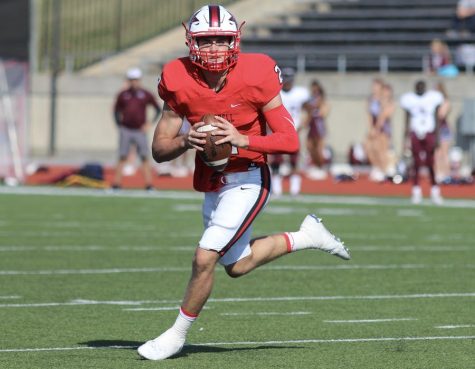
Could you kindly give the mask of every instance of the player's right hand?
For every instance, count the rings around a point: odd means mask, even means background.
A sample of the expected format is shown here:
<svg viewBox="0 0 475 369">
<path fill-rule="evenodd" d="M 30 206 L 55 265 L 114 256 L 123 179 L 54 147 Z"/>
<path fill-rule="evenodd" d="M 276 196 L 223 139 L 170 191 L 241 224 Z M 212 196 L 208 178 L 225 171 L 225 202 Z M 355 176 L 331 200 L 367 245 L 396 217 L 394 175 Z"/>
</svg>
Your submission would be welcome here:
<svg viewBox="0 0 475 369">
<path fill-rule="evenodd" d="M 198 122 L 190 127 L 190 129 L 186 135 L 185 138 L 185 143 L 187 148 L 193 148 L 199 151 L 203 151 L 203 147 L 202 147 L 206 142 L 205 137 L 206 139 L 207 134 L 203 132 L 199 132 L 196 130 L 200 127 L 204 126 L 206 124 L 203 122 Z"/>
</svg>

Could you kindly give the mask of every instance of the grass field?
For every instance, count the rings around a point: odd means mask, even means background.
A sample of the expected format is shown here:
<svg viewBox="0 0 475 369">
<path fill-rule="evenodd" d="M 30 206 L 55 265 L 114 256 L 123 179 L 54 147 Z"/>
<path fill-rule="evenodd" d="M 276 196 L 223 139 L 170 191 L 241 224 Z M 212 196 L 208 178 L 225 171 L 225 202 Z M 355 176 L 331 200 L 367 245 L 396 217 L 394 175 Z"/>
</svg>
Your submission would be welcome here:
<svg viewBox="0 0 475 369">
<path fill-rule="evenodd" d="M 193 251 L 201 232 L 200 197 L 184 191 L 179 200 L 173 192 L 150 195 L 130 191 L 129 196 L 111 195 L 103 196 L 77 195 L 64 189 L 63 196 L 0 193 L 0 368 L 10 369 L 47 368 L 237 368 L 466 369 L 475 368 L 475 204 L 467 201 L 464 207 L 409 206 L 407 199 L 391 199 L 302 197 L 300 201 L 285 199 L 271 202 L 255 224 L 254 235 L 297 229 L 306 213 L 315 212 L 351 248 L 353 259 L 347 262 L 317 251 L 304 251 L 286 256 L 240 279 L 230 279 L 218 266 L 212 298 L 189 334 L 187 346 L 179 357 L 158 363 L 141 360 L 134 349 L 144 341 L 156 336 L 173 323 L 188 277 Z"/>
</svg>

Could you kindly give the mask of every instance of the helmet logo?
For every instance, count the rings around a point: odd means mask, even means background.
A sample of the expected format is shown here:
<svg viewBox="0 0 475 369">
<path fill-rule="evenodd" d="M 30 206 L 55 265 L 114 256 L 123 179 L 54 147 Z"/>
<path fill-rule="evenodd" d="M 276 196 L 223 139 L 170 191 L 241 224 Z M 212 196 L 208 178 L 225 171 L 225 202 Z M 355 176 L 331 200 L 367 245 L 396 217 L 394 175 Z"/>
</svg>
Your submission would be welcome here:
<svg viewBox="0 0 475 369">
<path fill-rule="evenodd" d="M 220 27 L 221 23 L 220 18 L 220 7 L 216 5 L 210 5 L 209 8 L 209 23 L 210 27 Z"/>
</svg>

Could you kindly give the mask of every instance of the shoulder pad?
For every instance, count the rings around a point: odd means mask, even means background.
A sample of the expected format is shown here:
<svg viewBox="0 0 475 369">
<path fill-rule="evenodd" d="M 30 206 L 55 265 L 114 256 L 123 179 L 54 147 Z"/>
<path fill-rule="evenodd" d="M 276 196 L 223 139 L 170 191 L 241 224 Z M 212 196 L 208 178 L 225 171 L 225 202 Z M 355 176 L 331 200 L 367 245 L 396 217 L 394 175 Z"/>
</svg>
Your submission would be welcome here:
<svg viewBox="0 0 475 369">
<path fill-rule="evenodd" d="M 254 86 L 262 84 L 269 76 L 270 73 L 276 73 L 275 69 L 277 64 L 272 58 L 264 54 L 250 54 L 242 53 L 239 57 L 239 62 L 243 63 L 242 64 L 241 72 L 242 74 L 242 80 L 246 85 L 250 86 Z"/>
<path fill-rule="evenodd" d="M 188 57 L 184 57 L 182 58 L 176 59 L 168 63 L 163 67 L 162 74 L 160 78 L 159 82 L 165 86 L 167 90 L 172 92 L 177 91 L 181 89 L 185 83 L 185 79 L 184 77 L 188 75 L 189 61 Z"/>
</svg>

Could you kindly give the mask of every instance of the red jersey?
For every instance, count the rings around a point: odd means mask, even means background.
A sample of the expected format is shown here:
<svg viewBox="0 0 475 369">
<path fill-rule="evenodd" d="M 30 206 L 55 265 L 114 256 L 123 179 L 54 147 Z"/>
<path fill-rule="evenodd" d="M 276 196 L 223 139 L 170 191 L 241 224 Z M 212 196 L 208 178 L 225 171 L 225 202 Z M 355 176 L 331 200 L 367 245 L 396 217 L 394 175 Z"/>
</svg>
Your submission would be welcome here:
<svg viewBox="0 0 475 369">
<path fill-rule="evenodd" d="M 241 53 L 236 65 L 228 71 L 224 87 L 218 93 L 209 88 L 200 73 L 199 68 L 192 64 L 188 57 L 177 59 L 165 65 L 158 87 L 159 96 L 168 104 L 171 109 L 183 118 L 187 119 L 192 125 L 200 122 L 205 114 L 212 114 L 220 116 L 226 119 L 234 125 L 240 133 L 249 136 L 266 136 L 266 121 L 261 111 L 262 107 L 279 94 L 281 89 L 280 72 L 274 60 L 263 54 L 249 54 Z M 225 172 L 235 172 L 246 171 L 253 167 L 261 166 L 266 163 L 266 156 L 262 153 L 234 147 Z M 199 191 L 212 191 L 219 188 L 219 183 L 214 183 L 219 176 L 200 159 L 198 154 L 195 159 L 194 188 Z"/>
</svg>

